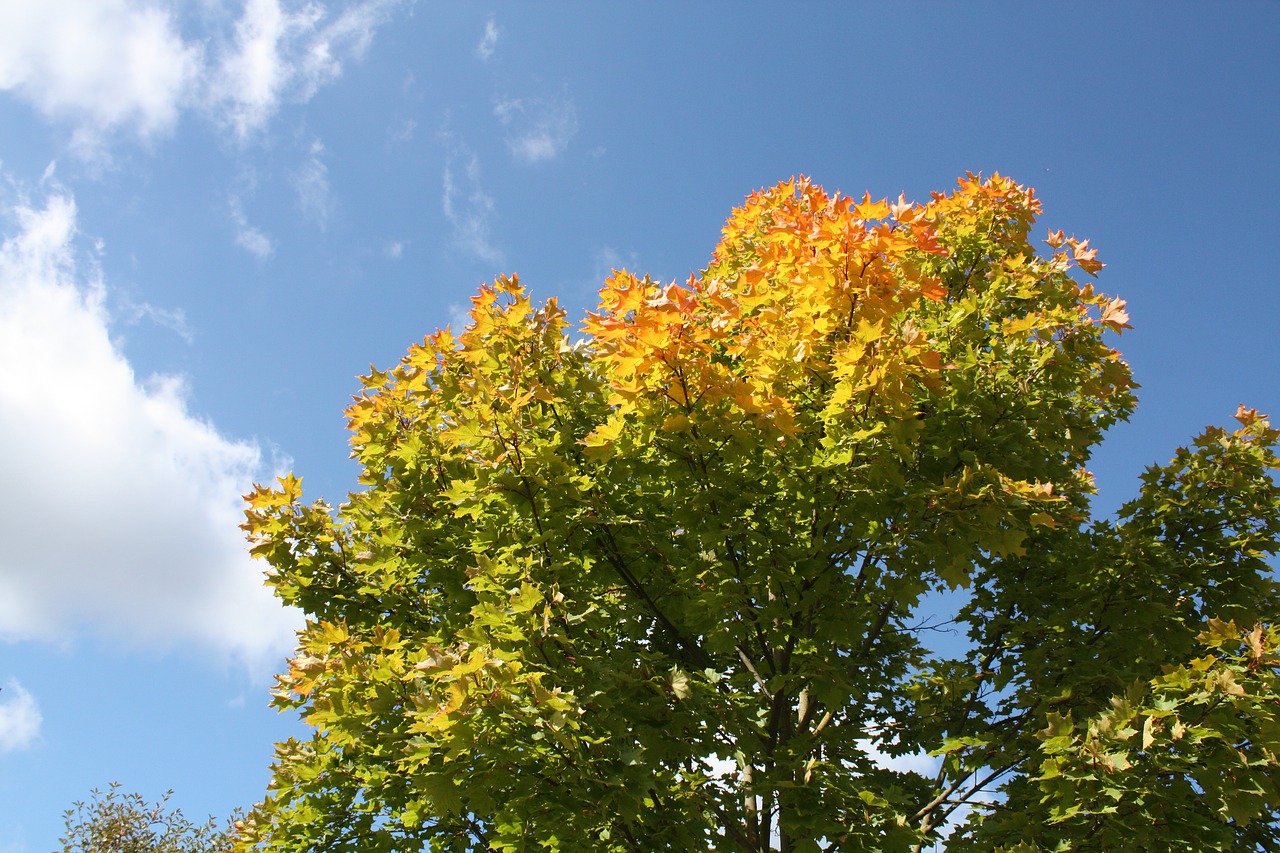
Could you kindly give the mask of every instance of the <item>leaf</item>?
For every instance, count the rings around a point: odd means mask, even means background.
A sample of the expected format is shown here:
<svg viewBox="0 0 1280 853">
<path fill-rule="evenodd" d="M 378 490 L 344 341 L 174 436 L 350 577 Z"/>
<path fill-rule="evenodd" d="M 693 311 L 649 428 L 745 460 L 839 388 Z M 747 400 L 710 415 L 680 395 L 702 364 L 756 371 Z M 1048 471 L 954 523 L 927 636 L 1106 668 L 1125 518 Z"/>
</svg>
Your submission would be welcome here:
<svg viewBox="0 0 1280 853">
<path fill-rule="evenodd" d="M 1043 739 L 1065 737 L 1069 737 L 1075 729 L 1071 713 L 1049 712 L 1046 717 L 1047 725 L 1039 734 Z"/>
<path fill-rule="evenodd" d="M 673 666 L 669 674 L 669 682 L 672 690 L 677 699 L 682 700 L 688 700 L 691 696 L 691 691 L 688 673 L 677 665 Z"/>
<path fill-rule="evenodd" d="M 1237 682 L 1235 677 L 1235 673 L 1228 669 L 1220 671 L 1215 681 L 1215 685 L 1224 693 L 1232 696 L 1243 697 L 1246 693 L 1244 687 Z"/>
<path fill-rule="evenodd" d="M 1223 648 L 1231 645 L 1238 641 L 1240 632 L 1234 621 L 1224 621 L 1215 617 L 1210 617 L 1206 622 L 1206 630 L 1197 635 L 1197 640 L 1209 647 L 1216 648 Z"/>
<path fill-rule="evenodd" d="M 862 202 L 858 203 L 855 207 L 855 213 L 859 218 L 867 220 L 876 220 L 888 217 L 890 213 L 890 208 L 886 199 L 874 202 L 871 199 L 870 192 L 866 193 Z"/>
<path fill-rule="evenodd" d="M 665 432 L 677 433 L 688 431 L 692 425 L 688 418 L 683 415 L 677 414 L 668 417 L 662 422 L 661 429 Z"/>
<path fill-rule="evenodd" d="M 541 606 L 545 601 L 542 591 L 530 583 L 522 583 L 518 590 L 511 598 L 510 606 L 512 613 L 525 613 Z"/>
<path fill-rule="evenodd" d="M 614 417 L 594 428 L 581 442 L 584 447 L 584 452 L 590 457 L 603 460 L 608 458 L 615 453 L 614 443 L 618 440 L 626 426 L 625 420 L 620 417 Z"/>
<path fill-rule="evenodd" d="M 1091 275 L 1095 275 L 1106 265 L 1096 260 L 1097 250 L 1088 248 L 1088 240 L 1073 244 L 1073 255 L 1076 262 L 1084 271 Z"/>
<path fill-rule="evenodd" d="M 1121 299 L 1113 299 L 1107 303 L 1103 311 L 1101 321 L 1104 326 L 1119 333 L 1124 329 L 1134 328 L 1129 324 L 1130 317 L 1125 310 L 1126 302 Z"/>
<path fill-rule="evenodd" d="M 921 295 L 927 299 L 932 301 L 939 302 L 945 301 L 948 294 L 947 289 L 940 279 L 933 277 L 928 277 L 921 281 L 920 286 Z"/>
</svg>

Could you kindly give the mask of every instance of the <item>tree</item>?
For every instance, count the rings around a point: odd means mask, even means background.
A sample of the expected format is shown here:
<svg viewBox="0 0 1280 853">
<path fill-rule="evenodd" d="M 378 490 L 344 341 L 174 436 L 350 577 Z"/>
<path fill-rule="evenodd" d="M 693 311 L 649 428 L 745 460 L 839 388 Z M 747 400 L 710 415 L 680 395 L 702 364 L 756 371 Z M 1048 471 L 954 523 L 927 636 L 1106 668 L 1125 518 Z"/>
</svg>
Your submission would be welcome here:
<svg viewBox="0 0 1280 853">
<path fill-rule="evenodd" d="M 180 809 L 168 809 L 169 792 L 153 804 L 137 793 L 122 794 L 118 783 L 112 782 L 105 793 L 94 789 L 90 803 L 78 802 L 65 813 L 66 830 L 61 840 L 63 853 L 229 853 L 232 849 L 233 833 L 231 825 L 221 829 L 212 817 L 204 824 L 197 825 L 185 818 Z"/>
<path fill-rule="evenodd" d="M 275 703 L 301 711 L 316 736 L 279 745 L 270 795 L 245 821 L 243 848 L 280 851 L 661 850 L 924 850 L 948 835 L 947 850 L 1279 849 L 1278 590 L 1267 562 L 1280 532 L 1274 431 L 1263 416 L 1241 407 L 1235 432 L 1214 428 L 1143 477 L 1141 493 L 1113 519 L 1090 520 L 1089 451 L 1136 405 L 1129 368 L 1103 338 L 1129 327 L 1125 304 L 1072 277 L 1102 269 L 1089 243 L 1051 232 L 1045 257 L 1029 243 L 1039 201 L 1007 177 L 968 177 L 923 205 L 842 198 L 800 179 L 753 195 L 730 218 L 709 267 L 680 286 L 615 272 L 578 336 L 553 299 L 537 307 L 514 276 L 480 289 L 465 332 L 432 334 L 387 373 L 372 368 L 348 413 L 362 487 L 335 514 L 324 502 L 304 504 L 294 475 L 250 494 L 246 529 L 278 595 L 309 615 Z M 934 643 L 920 603 L 950 600 L 963 642 Z M 933 755 L 936 771 L 903 770 L 893 757 Z"/>
</svg>

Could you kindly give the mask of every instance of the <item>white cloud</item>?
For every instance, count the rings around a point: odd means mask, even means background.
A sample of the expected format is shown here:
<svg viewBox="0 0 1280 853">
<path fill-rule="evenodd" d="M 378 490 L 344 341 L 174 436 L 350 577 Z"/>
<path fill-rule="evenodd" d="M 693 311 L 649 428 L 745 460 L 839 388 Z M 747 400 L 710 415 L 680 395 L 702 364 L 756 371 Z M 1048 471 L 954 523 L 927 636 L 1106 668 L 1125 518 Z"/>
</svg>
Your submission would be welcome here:
<svg viewBox="0 0 1280 853">
<path fill-rule="evenodd" d="M 482 60 L 488 60 L 493 55 L 500 32 L 496 24 L 495 17 L 491 14 L 486 22 L 483 35 L 476 49 L 476 55 Z"/>
<path fill-rule="evenodd" d="M 42 720 L 42 716 L 34 697 L 17 682 L 9 679 L 0 698 L 0 753 L 22 749 L 30 745 L 38 737 Z"/>
<path fill-rule="evenodd" d="M 567 97 L 555 100 L 530 99 L 512 99 L 500 100 L 495 104 L 494 113 L 510 133 L 506 140 L 510 151 L 518 159 L 531 163 L 555 158 L 564 150 L 578 129 L 575 104 Z"/>
<path fill-rule="evenodd" d="M 327 167 L 322 158 L 325 148 L 319 140 L 314 140 L 311 145 L 307 156 L 303 163 L 293 176 L 293 185 L 297 194 L 301 211 L 323 229 L 326 225 L 332 206 L 332 202 Z"/>
<path fill-rule="evenodd" d="M 82 152 L 92 153 L 108 133 L 125 128 L 145 139 L 171 130 L 182 113 L 195 110 L 231 127 L 242 140 L 261 129 L 284 101 L 304 102 L 342 73 L 344 61 L 362 59 L 377 29 L 404 0 L 356 0 L 337 13 L 321 0 L 245 0 L 237 15 L 230 0 L 208 0 L 199 7 L 204 14 L 190 15 L 191 5 L 155 0 L 39 0 L 39 2 L 0 2 L 0 90 L 11 90 L 49 117 L 71 123 L 76 129 L 75 142 Z M 205 29 L 188 37 L 180 31 L 183 25 Z M 186 9 L 189 17 L 179 21 L 172 12 Z"/>
<path fill-rule="evenodd" d="M 276 0 L 247 0 L 243 15 L 237 23 L 234 50 L 222 57 L 212 83 L 212 97 L 225 105 L 226 113 L 237 133 L 243 137 L 262 125 L 277 107 L 281 93 L 292 72 L 281 54 L 281 41 L 314 27 L 317 22 L 319 9 L 305 7 L 295 15 L 287 15 Z"/>
<path fill-rule="evenodd" d="M 865 744 L 864 748 L 871 759 L 876 765 L 884 769 L 896 772 L 914 772 L 929 778 L 934 776 L 941 765 L 941 759 L 924 753 L 912 753 L 894 756 L 882 752 L 869 742 L 859 742 Z"/>
<path fill-rule="evenodd" d="M 229 209 L 233 225 L 235 226 L 235 243 L 242 248 L 249 252 L 260 260 L 266 260 L 274 252 L 274 245 L 270 238 L 259 229 L 249 224 L 243 209 L 243 205 L 240 197 L 234 193 L 229 196 Z"/>
<path fill-rule="evenodd" d="M 406 244 L 404 241 L 397 240 L 388 242 L 384 247 L 384 253 L 388 258 L 395 259 L 399 259 L 403 254 Z"/>
<path fill-rule="evenodd" d="M 495 202 L 483 189 L 480 180 L 480 165 L 476 155 L 464 147 L 459 147 L 447 158 L 442 178 L 443 189 L 442 198 L 443 213 L 453 226 L 453 240 L 456 245 L 490 264 L 502 263 L 502 252 L 493 244 L 490 232 L 490 221 L 496 210 Z"/>
<path fill-rule="evenodd" d="M 238 135 L 243 139 L 262 127 L 285 99 L 308 101 L 321 86 L 340 76 L 344 59 L 361 59 L 372 40 L 375 29 L 385 21 L 399 0 L 363 0 L 334 17 L 321 2 L 309 2 L 287 6 L 279 0 L 247 0 L 242 16 L 237 20 L 232 48 L 222 55 L 209 77 L 209 95 L 216 112 L 227 117 Z"/>
<path fill-rule="evenodd" d="M 55 194 L 39 209 L 23 202 L 10 211 L 18 229 L 0 245 L 0 482 L 6 483 L 0 502 L 0 638 L 58 641 L 81 633 L 107 635 L 125 642 L 166 646 L 195 643 L 240 658 L 257 668 L 291 648 L 296 615 L 282 607 L 262 584 L 262 565 L 249 559 L 240 530 L 242 496 L 264 474 L 259 448 L 230 439 L 187 409 L 183 380 L 173 376 L 138 377 L 111 339 L 104 303 L 105 285 L 95 271 L 84 271 L 74 248 L 76 209 L 70 197 Z"/>
<path fill-rule="evenodd" d="M 0 89 L 13 90 L 51 117 L 73 120 L 88 135 L 130 124 L 142 137 L 169 130 L 177 120 L 181 105 L 193 96 L 201 69 L 202 48 L 183 41 L 168 10 L 156 3 L 138 0 L 42 0 L 38 2 L 0 2 Z"/>
</svg>

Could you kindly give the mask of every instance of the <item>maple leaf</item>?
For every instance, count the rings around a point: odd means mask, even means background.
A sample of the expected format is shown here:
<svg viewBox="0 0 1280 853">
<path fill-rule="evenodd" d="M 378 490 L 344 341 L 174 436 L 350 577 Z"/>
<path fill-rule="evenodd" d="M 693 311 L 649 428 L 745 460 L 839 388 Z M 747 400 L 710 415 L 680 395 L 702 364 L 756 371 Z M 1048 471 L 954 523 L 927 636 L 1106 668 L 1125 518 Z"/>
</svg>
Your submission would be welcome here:
<svg viewBox="0 0 1280 853">
<path fill-rule="evenodd" d="M 890 207 L 886 199 L 873 202 L 869 192 L 865 193 L 863 201 L 855 206 L 855 212 L 858 217 L 865 220 L 871 220 L 882 219 L 888 216 L 890 212 Z"/>
<path fill-rule="evenodd" d="M 1101 321 L 1103 326 L 1119 333 L 1124 329 L 1134 328 L 1129 324 L 1130 315 L 1125 311 L 1126 304 L 1125 300 L 1117 298 L 1108 302 L 1103 311 Z"/>
<path fill-rule="evenodd" d="M 921 295 L 930 300 L 937 302 L 945 301 L 948 293 L 947 289 L 940 279 L 935 277 L 927 277 L 921 281 L 920 286 Z"/>
<path fill-rule="evenodd" d="M 1256 409 L 1246 408 L 1243 404 L 1239 404 L 1237 411 L 1233 417 L 1245 427 L 1248 427 L 1260 421 L 1265 421 L 1268 419 L 1266 415 L 1260 415 Z"/>
<path fill-rule="evenodd" d="M 1096 259 L 1097 250 L 1088 248 L 1088 240 L 1073 244 L 1074 261 L 1089 275 L 1095 275 L 1106 265 Z"/>
<path fill-rule="evenodd" d="M 900 194 L 898 200 L 890 205 L 890 212 L 894 219 L 905 224 L 909 224 L 917 220 L 924 210 L 912 202 L 908 202 L 905 198 L 905 194 Z"/>
</svg>

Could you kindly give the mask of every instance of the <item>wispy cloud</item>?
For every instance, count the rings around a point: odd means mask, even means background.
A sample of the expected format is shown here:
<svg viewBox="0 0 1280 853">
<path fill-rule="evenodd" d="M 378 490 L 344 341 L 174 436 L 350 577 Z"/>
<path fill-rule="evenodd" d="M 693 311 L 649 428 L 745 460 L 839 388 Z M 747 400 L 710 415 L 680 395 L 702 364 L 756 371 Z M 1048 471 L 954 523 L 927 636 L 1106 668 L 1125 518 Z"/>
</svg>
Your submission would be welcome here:
<svg viewBox="0 0 1280 853">
<path fill-rule="evenodd" d="M 606 246 L 596 251 L 593 261 L 593 274 L 592 285 L 598 287 L 615 271 L 626 269 L 636 270 L 638 264 L 638 258 L 635 252 L 628 252 L 625 257 L 617 250 L 612 247 Z"/>
<path fill-rule="evenodd" d="M 506 140 L 511 153 L 518 159 L 528 163 L 534 163 L 555 158 L 563 151 L 578 130 L 576 111 L 573 101 L 566 96 L 555 100 L 535 99 L 501 99 L 494 105 L 494 113 L 509 133 Z"/>
<path fill-rule="evenodd" d="M 326 227 L 332 206 L 330 187 L 328 179 L 328 169 L 323 159 L 325 147 L 318 139 L 311 143 L 307 156 L 298 170 L 294 173 L 292 181 L 302 212 L 322 228 Z"/>
<path fill-rule="evenodd" d="M 456 246 L 491 264 L 502 263 L 502 253 L 493 243 L 490 223 L 496 211 L 495 201 L 482 189 L 479 159 L 476 154 L 463 146 L 456 146 L 446 161 L 442 177 L 442 211 L 453 227 L 453 241 Z"/>
<path fill-rule="evenodd" d="M 234 240 L 236 244 L 260 260 L 265 260 L 271 256 L 274 251 L 274 245 L 272 241 L 266 234 L 256 227 L 249 224 L 243 209 L 243 204 L 239 195 L 232 192 L 228 201 L 231 220 L 235 228 Z"/>
<path fill-rule="evenodd" d="M 407 142 L 413 139 L 417 129 L 417 122 L 411 119 L 406 118 L 395 123 L 390 129 L 388 135 L 390 142 L 398 144 Z"/>
<path fill-rule="evenodd" d="M 470 314 L 471 306 L 467 306 L 460 303 L 450 303 L 448 306 L 448 325 L 453 334 L 457 335 L 469 327 L 472 321 Z"/>
<path fill-rule="evenodd" d="M 7 543 L 0 556 L 0 638 L 59 641 L 85 632 L 159 646 L 196 643 L 259 665 L 290 649 L 296 619 L 263 587 L 261 567 L 249 558 L 239 529 L 243 493 L 266 473 L 258 447 L 222 436 L 213 425 L 188 410 L 185 382 L 169 374 L 139 378 L 112 339 L 103 278 L 76 250 L 76 207 L 70 196 L 54 192 L 41 206 L 20 201 L 7 211 L 14 231 L 0 245 L 0 482 L 22 485 L 0 498 L 0 537 Z"/>
<path fill-rule="evenodd" d="M 323 0 L 247 0 L 237 15 L 220 0 L 202 3 L 202 13 L 180 20 L 174 12 L 186 7 L 163 0 L 44 0 L 0 3 L 0 90 L 10 90 L 53 119 L 74 126 L 73 144 L 83 153 L 97 151 L 105 137 L 123 129 L 145 139 L 170 132 L 184 112 L 197 112 L 231 128 L 237 138 L 246 139 L 262 128 L 285 101 L 304 102 L 342 73 L 344 62 L 362 59 L 376 31 L 405 0 L 358 0 L 337 13 Z M 201 33 L 184 37 L 183 27 L 204 27 Z"/>
<path fill-rule="evenodd" d="M 482 60 L 488 60 L 493 55 L 500 32 L 494 16 L 490 15 L 487 19 L 482 37 L 476 48 L 476 55 Z"/>
<path fill-rule="evenodd" d="M 0 695 L 0 753 L 19 750 L 31 745 L 39 735 L 42 722 L 42 717 L 37 703 L 33 696 L 16 681 L 10 679 Z"/>
<path fill-rule="evenodd" d="M 137 303 L 130 301 L 126 301 L 123 306 L 123 312 L 127 321 L 135 323 L 145 320 L 170 331 L 176 334 L 188 343 L 192 343 L 194 339 L 193 333 L 186 319 L 185 312 L 181 309 L 166 309 L 145 302 Z"/>
<path fill-rule="evenodd" d="M 289 8 L 279 0 L 248 0 L 236 25 L 231 49 L 222 54 L 208 73 L 207 102 L 216 114 L 227 117 L 238 136 L 244 139 L 263 126 L 285 99 L 308 101 L 321 86 L 340 76 L 344 60 L 362 58 L 375 32 L 399 4 L 398 0 L 363 0 L 334 17 L 323 3 L 309 2 Z"/>
</svg>

